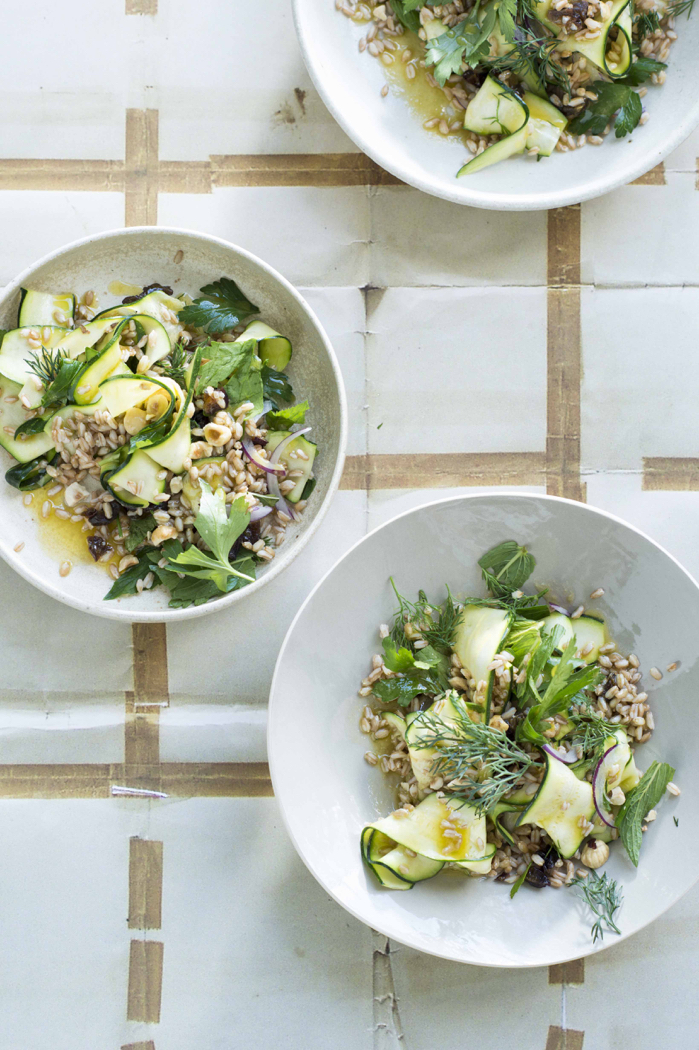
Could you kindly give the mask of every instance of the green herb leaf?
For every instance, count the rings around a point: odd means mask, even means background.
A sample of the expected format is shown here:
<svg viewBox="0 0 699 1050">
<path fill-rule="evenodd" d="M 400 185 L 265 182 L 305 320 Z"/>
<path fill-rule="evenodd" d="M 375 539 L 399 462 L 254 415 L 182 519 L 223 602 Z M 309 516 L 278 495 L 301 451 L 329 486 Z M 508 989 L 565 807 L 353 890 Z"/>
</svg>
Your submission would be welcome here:
<svg viewBox="0 0 699 1050">
<path fill-rule="evenodd" d="M 201 328 L 211 333 L 225 332 L 234 328 L 249 316 L 259 312 L 258 307 L 251 303 L 242 292 L 234 281 L 226 277 L 200 288 L 202 296 L 194 300 L 193 304 L 184 307 L 178 314 L 178 320 L 183 324 Z"/>
<path fill-rule="evenodd" d="M 178 341 L 172 349 L 170 354 L 166 358 L 161 360 L 158 364 L 161 373 L 170 378 L 184 388 L 186 382 L 185 375 L 185 371 L 187 364 L 187 355 L 183 345 Z"/>
<path fill-rule="evenodd" d="M 285 373 L 278 371 L 268 366 L 263 365 L 261 372 L 264 400 L 271 402 L 273 407 L 277 409 L 281 403 L 288 403 L 294 400 L 293 390 L 288 378 Z"/>
<path fill-rule="evenodd" d="M 129 533 L 124 543 L 124 547 L 128 552 L 132 552 L 145 541 L 148 533 L 155 529 L 157 524 L 151 512 L 138 517 L 129 517 Z"/>
<path fill-rule="evenodd" d="M 28 355 L 25 362 L 28 368 L 40 381 L 44 387 L 50 386 L 57 376 L 65 357 L 59 350 L 52 350 L 42 347 L 40 353 L 32 352 Z"/>
<path fill-rule="evenodd" d="M 383 638 L 384 660 L 385 665 L 392 671 L 401 673 L 413 669 L 415 665 L 415 659 L 411 650 L 404 647 L 397 649 L 391 637 Z"/>
<path fill-rule="evenodd" d="M 42 405 L 45 406 L 57 403 L 66 403 L 73 398 L 73 389 L 85 365 L 79 361 L 62 358 L 59 370 L 55 379 L 46 389 L 42 398 Z"/>
<path fill-rule="evenodd" d="M 510 899 L 513 899 L 514 897 L 526 880 L 527 875 L 531 867 L 532 862 L 530 861 L 526 868 L 519 876 L 511 888 L 510 893 Z"/>
<path fill-rule="evenodd" d="M 434 65 L 433 76 L 442 87 L 453 73 L 460 73 L 464 63 L 473 68 L 491 52 L 488 38 L 494 30 L 497 17 L 496 9 L 493 5 L 488 9 L 481 24 L 477 22 L 478 4 L 476 4 L 467 18 L 453 28 L 448 29 L 440 35 L 431 39 L 426 46 L 425 61 L 428 66 Z"/>
<path fill-rule="evenodd" d="M 263 493 L 255 493 L 256 499 L 263 505 L 270 506 L 274 507 L 278 501 L 278 497 L 269 494 Z"/>
<path fill-rule="evenodd" d="M 138 581 L 144 579 L 162 557 L 161 549 L 150 545 L 136 555 L 138 562 L 124 571 L 114 583 L 103 599 L 111 600 L 121 597 L 138 593 L 137 586 Z"/>
<path fill-rule="evenodd" d="M 168 605 L 173 608 L 183 608 L 201 605 L 211 600 L 221 596 L 222 592 L 212 580 L 201 579 L 190 576 L 180 579 L 175 572 L 162 571 L 158 574 L 163 576 L 162 582 L 168 587 L 171 597 Z M 231 565 L 242 575 L 233 575 L 229 577 L 225 593 L 229 593 L 246 585 L 255 578 L 255 561 L 250 555 L 236 559 Z"/>
<path fill-rule="evenodd" d="M 589 907 L 595 917 L 591 930 L 591 934 L 594 944 L 598 938 L 602 940 L 605 932 L 621 933 L 614 918 L 623 901 L 623 895 L 618 883 L 606 874 L 600 876 L 594 869 L 586 878 L 575 878 L 570 885 L 577 887 L 580 891 L 579 895 Z"/>
<path fill-rule="evenodd" d="M 242 353 L 238 362 L 232 374 L 225 385 L 224 389 L 228 397 L 231 409 L 247 401 L 254 405 L 251 415 L 258 415 L 262 412 L 264 397 L 263 381 L 259 365 L 259 361 L 255 355 L 257 341 L 249 340 L 240 345 Z"/>
<path fill-rule="evenodd" d="M 633 864 L 638 867 L 642 837 L 642 823 L 648 812 L 658 804 L 675 773 L 674 769 L 668 764 L 654 761 L 641 778 L 639 782 L 626 796 L 626 800 L 617 814 L 616 823 L 622 841 Z"/>
<path fill-rule="evenodd" d="M 653 74 L 656 74 L 667 68 L 667 64 L 653 59 L 641 56 L 637 60 L 631 64 L 627 73 L 622 79 L 622 83 L 632 86 L 638 86 L 650 80 Z"/>
<path fill-rule="evenodd" d="M 420 28 L 419 16 L 414 8 L 419 5 L 419 0 L 390 0 L 390 5 L 395 15 L 401 24 L 409 30 L 417 34 Z"/>
<path fill-rule="evenodd" d="M 202 391 L 209 386 L 216 388 L 222 385 L 251 353 L 257 344 L 251 340 L 244 343 L 231 343 L 212 341 L 202 348 L 202 364 L 199 374 L 199 390 Z"/>
<path fill-rule="evenodd" d="M 674 2 L 669 5 L 668 10 L 673 17 L 678 17 L 682 14 L 686 13 L 688 19 L 693 12 L 694 0 L 674 0 Z"/>
<path fill-rule="evenodd" d="M 515 21 L 517 14 L 517 0 L 500 0 L 497 11 L 499 26 L 501 32 L 507 42 L 513 43 L 515 38 Z"/>
<path fill-rule="evenodd" d="M 679 819 L 675 816 L 673 816 L 673 820 L 675 827 L 678 827 L 679 825 Z"/>
<path fill-rule="evenodd" d="M 267 424 L 269 429 L 280 430 L 288 430 L 292 425 L 304 423 L 306 413 L 310 407 L 308 401 L 306 400 L 281 411 L 271 411 L 267 413 Z"/>
<path fill-rule="evenodd" d="M 571 122 L 568 129 L 573 135 L 584 134 L 601 135 L 616 112 L 618 114 L 614 123 L 616 138 L 622 138 L 637 126 L 642 114 L 642 106 L 640 98 L 632 89 L 631 84 L 641 82 L 629 79 L 628 83 L 621 81 L 610 83 L 595 81 L 594 89 L 597 94 L 597 100 L 589 104 L 580 115 Z M 639 75 L 644 75 L 642 70 Z"/>
<path fill-rule="evenodd" d="M 653 11 L 651 12 L 644 12 L 639 14 L 634 18 L 633 25 L 634 33 L 639 42 L 646 37 L 650 36 L 660 28 L 660 20 L 657 12 Z"/>
<path fill-rule="evenodd" d="M 22 435 L 31 436 L 44 432 L 46 423 L 49 416 L 35 416 L 21 424 L 15 431 L 14 437 L 17 439 Z"/>
<path fill-rule="evenodd" d="M 307 480 L 305 485 L 302 491 L 301 498 L 302 501 L 307 501 L 315 488 L 317 484 L 317 478 L 313 477 Z M 259 500 L 259 493 L 258 498 Z"/>
<path fill-rule="evenodd" d="M 519 29 L 523 34 L 521 39 L 516 39 L 510 42 L 510 48 L 505 54 L 486 60 L 486 65 L 495 74 L 511 71 L 520 78 L 535 82 L 541 91 L 546 91 L 549 85 L 557 90 L 559 94 L 571 94 L 570 80 L 564 68 L 557 59 L 557 39 L 536 36 L 527 27 L 519 25 Z"/>
<path fill-rule="evenodd" d="M 513 592 L 521 589 L 531 575 L 536 565 L 536 560 L 525 547 L 521 546 L 513 539 L 499 544 L 487 552 L 479 559 L 478 564 L 481 568 L 484 581 L 493 595 L 498 598 L 510 598 Z"/>
<path fill-rule="evenodd" d="M 212 551 L 211 555 L 194 546 L 168 559 L 174 570 L 199 579 L 209 579 L 223 592 L 229 590 L 228 579 L 230 575 L 240 577 L 242 572 L 229 559 L 229 553 L 236 540 L 245 530 L 251 517 L 245 500 L 242 496 L 230 505 L 230 516 L 226 512 L 226 503 L 224 489 L 219 489 L 214 493 L 206 481 L 200 480 L 201 491 L 199 511 L 195 517 L 194 525 L 199 534 Z"/>
</svg>

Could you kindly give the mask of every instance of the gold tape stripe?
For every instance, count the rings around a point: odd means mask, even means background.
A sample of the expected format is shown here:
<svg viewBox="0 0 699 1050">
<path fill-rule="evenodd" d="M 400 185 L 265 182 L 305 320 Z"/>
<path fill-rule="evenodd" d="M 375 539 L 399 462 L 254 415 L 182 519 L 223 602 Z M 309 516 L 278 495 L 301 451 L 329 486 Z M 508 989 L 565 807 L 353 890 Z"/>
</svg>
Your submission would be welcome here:
<svg viewBox="0 0 699 1050">
<path fill-rule="evenodd" d="M 643 461 L 643 470 L 642 489 L 646 491 L 699 491 L 699 458 L 687 457 L 645 457 Z"/>
<path fill-rule="evenodd" d="M 125 15 L 157 15 L 158 9 L 158 0 L 125 0 Z"/>
<path fill-rule="evenodd" d="M 38 159 L 0 159 L 0 189 L 124 192 L 125 184 L 136 189 L 136 176 L 145 177 L 151 182 L 149 194 L 142 195 L 134 209 L 153 208 L 153 193 L 210 194 L 214 188 L 307 186 L 312 187 L 393 186 L 403 184 L 363 154 L 215 155 L 204 161 L 157 161 L 157 110 L 129 110 L 127 118 L 127 167 L 122 160 Z M 633 185 L 666 185 L 665 166 L 661 164 L 635 181 Z M 145 147 L 150 159 L 148 164 L 139 164 L 135 155 L 147 135 L 152 136 Z M 140 0 L 145 7 L 150 0 Z M 134 11 L 126 13 L 152 13 Z"/>
<path fill-rule="evenodd" d="M 0 190 L 44 190 L 124 192 L 124 165 L 122 160 L 109 161 L 99 160 L 0 159 Z"/>
<path fill-rule="evenodd" d="M 169 694 L 166 626 L 162 623 L 133 623 L 132 628 L 134 680 L 134 700 L 136 705 L 159 704 L 167 703 Z"/>
<path fill-rule="evenodd" d="M 659 186 L 666 185 L 666 177 L 664 163 L 662 162 L 632 182 L 631 185 Z"/>
<path fill-rule="evenodd" d="M 150 1040 L 146 1042 L 140 1042 L 132 1044 L 125 1045 L 120 1048 L 120 1050 L 155 1050 L 155 1045 L 153 1041 Z"/>
<path fill-rule="evenodd" d="M 162 921 L 163 849 L 163 842 L 132 837 L 130 841 L 129 862 L 129 898 L 128 927 L 132 929 L 160 929 Z"/>
<path fill-rule="evenodd" d="M 125 226 L 153 225 L 157 223 L 158 175 L 158 111 L 153 109 L 144 110 L 126 109 L 125 151 Z"/>
<path fill-rule="evenodd" d="M 545 481 L 546 457 L 543 452 L 523 453 L 457 453 L 348 456 L 339 488 L 346 490 L 376 490 L 511 485 L 543 485 Z"/>
<path fill-rule="evenodd" d="M 0 765 L 0 798 L 28 799 L 109 798 L 112 785 L 162 791 L 174 797 L 271 797 L 273 792 L 267 763 L 156 763 L 139 765 L 110 764 L 56 765 Z"/>
<path fill-rule="evenodd" d="M 546 449 L 547 493 L 584 501 L 584 489 L 580 479 L 580 395 L 581 371 L 580 265 L 580 205 L 548 211 L 547 367 L 547 444 Z"/>
<path fill-rule="evenodd" d="M 549 966 L 548 975 L 548 981 L 549 985 L 571 984 L 580 984 L 584 983 L 585 975 L 585 965 L 584 958 L 561 964 L 556 964 Z"/>
<path fill-rule="evenodd" d="M 160 1019 L 164 945 L 160 942 L 136 940 L 132 940 L 130 946 L 128 985 L 127 1020 L 148 1023 L 158 1023 Z"/>
<path fill-rule="evenodd" d="M 578 1030 L 564 1029 L 558 1026 L 549 1026 L 548 1035 L 545 1050 L 583 1050 L 584 1032 Z"/>
</svg>

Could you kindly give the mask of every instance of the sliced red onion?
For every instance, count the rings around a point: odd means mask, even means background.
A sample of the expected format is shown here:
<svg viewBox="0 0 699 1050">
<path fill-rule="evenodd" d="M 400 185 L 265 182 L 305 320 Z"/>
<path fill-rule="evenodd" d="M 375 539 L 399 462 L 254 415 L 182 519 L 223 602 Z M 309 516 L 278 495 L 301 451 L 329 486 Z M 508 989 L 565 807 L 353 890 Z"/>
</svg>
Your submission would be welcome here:
<svg viewBox="0 0 699 1050">
<path fill-rule="evenodd" d="M 577 759 L 575 753 L 570 751 L 564 754 L 559 753 L 552 745 L 546 743 L 542 745 L 542 750 L 552 757 L 566 764 L 573 764 Z"/>
<path fill-rule="evenodd" d="M 269 474 L 284 474 L 287 470 L 283 465 L 279 466 L 272 465 L 271 460 L 264 459 L 260 456 L 255 445 L 249 437 L 245 436 L 242 441 L 242 447 L 244 452 L 248 459 L 265 472 Z"/>
<path fill-rule="evenodd" d="M 255 522 L 260 520 L 272 513 L 273 508 L 266 505 L 259 505 L 254 507 L 250 515 L 250 523 Z"/>
<path fill-rule="evenodd" d="M 601 822 L 614 829 L 615 825 L 611 812 L 605 807 L 605 792 L 610 768 L 614 764 L 615 752 L 620 748 L 620 744 L 616 743 L 609 748 L 600 759 L 596 767 L 592 780 L 593 796 L 596 810 Z"/>
<path fill-rule="evenodd" d="M 268 478 L 268 488 L 270 493 L 277 497 L 276 509 L 288 515 L 292 520 L 296 520 L 296 516 L 290 504 L 283 496 L 279 487 L 278 479 L 273 473 Z M 289 434 L 275 449 L 270 457 L 270 464 L 276 464 L 285 448 L 297 437 L 311 431 L 312 427 L 306 427 Z"/>
<path fill-rule="evenodd" d="M 569 615 L 567 609 L 559 605 L 549 602 L 548 604 L 552 612 L 558 613 L 567 616 Z"/>
</svg>

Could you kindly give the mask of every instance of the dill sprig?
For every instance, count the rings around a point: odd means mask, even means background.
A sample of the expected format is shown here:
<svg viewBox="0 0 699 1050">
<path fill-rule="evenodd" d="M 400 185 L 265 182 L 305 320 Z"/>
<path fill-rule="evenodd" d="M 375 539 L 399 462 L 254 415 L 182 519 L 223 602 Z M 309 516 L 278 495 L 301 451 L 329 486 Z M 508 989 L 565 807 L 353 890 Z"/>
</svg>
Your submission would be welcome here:
<svg viewBox="0 0 699 1050">
<path fill-rule="evenodd" d="M 528 76 L 535 78 L 539 88 L 544 89 L 550 84 L 559 89 L 562 94 L 571 94 L 571 85 L 568 75 L 563 67 L 553 56 L 558 38 L 546 38 L 527 35 L 522 39 L 513 41 L 510 50 L 505 54 L 487 63 L 493 73 L 511 72 L 523 79 Z"/>
<path fill-rule="evenodd" d="M 573 744 L 580 746 L 585 757 L 595 759 L 601 756 L 606 741 L 619 730 L 620 726 L 599 717 L 593 716 L 590 708 L 589 713 L 569 715 L 571 721 L 575 727 L 572 739 Z"/>
<path fill-rule="evenodd" d="M 33 352 L 28 355 L 26 362 L 28 369 L 35 374 L 45 388 L 49 387 L 57 378 L 65 358 L 64 354 L 57 350 L 53 351 L 42 347 L 40 354 Z"/>
<path fill-rule="evenodd" d="M 447 784 L 459 781 L 446 789 L 455 796 L 462 799 L 481 813 L 489 812 L 506 795 L 512 790 L 519 779 L 533 764 L 533 759 L 503 732 L 480 723 L 474 723 L 465 715 L 459 715 L 448 723 L 433 715 L 427 714 L 421 717 L 422 730 L 420 739 L 414 747 L 434 749 L 435 755 L 431 771 L 434 776 L 441 776 Z"/>
<path fill-rule="evenodd" d="M 185 384 L 185 370 L 187 363 L 187 356 L 184 348 L 182 344 L 178 342 L 173 348 L 169 357 L 162 361 L 160 366 L 162 374 L 167 376 L 182 386 Z"/>
<path fill-rule="evenodd" d="M 598 938 L 602 940 L 605 932 L 621 933 L 614 918 L 623 901 L 623 893 L 618 883 L 606 874 L 600 876 L 593 869 L 586 878 L 575 878 L 570 885 L 580 888 L 580 896 L 588 906 L 595 917 L 591 930 L 591 934 L 594 944 Z"/>
<path fill-rule="evenodd" d="M 414 603 L 400 594 L 392 577 L 390 581 L 397 599 L 399 607 L 395 615 L 391 636 L 397 648 L 406 645 L 405 624 L 412 623 L 423 639 L 438 652 L 444 655 L 450 655 L 455 638 L 456 631 L 462 615 L 463 607 L 454 600 L 447 586 L 447 597 L 441 604 L 435 605 L 429 602 L 423 589 L 418 592 L 418 600 Z"/>
<path fill-rule="evenodd" d="M 689 18 L 693 12 L 694 0 L 674 0 L 674 2 L 668 5 L 668 12 L 672 17 L 677 17 L 685 13 L 687 14 L 687 18 Z"/>
<path fill-rule="evenodd" d="M 660 28 L 659 14 L 655 11 L 639 13 L 634 19 L 633 24 L 633 31 L 639 41 L 651 35 Z"/>
</svg>

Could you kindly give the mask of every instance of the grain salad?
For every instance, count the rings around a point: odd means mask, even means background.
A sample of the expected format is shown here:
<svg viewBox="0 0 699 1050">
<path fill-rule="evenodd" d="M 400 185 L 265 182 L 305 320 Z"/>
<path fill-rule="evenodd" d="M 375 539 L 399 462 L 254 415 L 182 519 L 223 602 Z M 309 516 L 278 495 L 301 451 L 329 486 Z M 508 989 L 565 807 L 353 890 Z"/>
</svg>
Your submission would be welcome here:
<svg viewBox="0 0 699 1050">
<path fill-rule="evenodd" d="M 467 176 L 519 153 L 539 160 L 552 154 L 573 151 L 587 144 L 600 145 L 613 130 L 615 138 L 623 138 L 649 119 L 644 102 L 648 89 L 665 83 L 667 62 L 676 35 L 676 17 L 692 10 L 693 0 L 506 0 L 457 0 L 441 5 L 419 0 L 388 0 L 376 3 L 365 0 L 335 0 L 337 10 L 366 30 L 359 40 L 359 50 L 385 65 L 388 81 L 380 92 L 386 98 L 392 81 L 410 98 L 417 99 L 419 88 L 424 127 L 443 136 L 461 136 L 468 154 L 456 177 Z"/>
<path fill-rule="evenodd" d="M 286 369 L 292 357 L 291 341 L 258 317 L 259 310 L 230 278 L 223 277 L 202 288 L 196 299 L 155 283 L 98 312 L 94 290 L 81 296 L 22 289 L 17 328 L 0 334 L 0 443 L 16 462 L 5 474 L 7 483 L 20 491 L 26 507 L 36 506 L 40 521 L 64 521 L 83 531 L 87 551 L 95 562 L 104 564 L 113 581 L 105 599 L 137 594 L 160 585 L 168 589 L 172 608 L 202 604 L 253 581 L 258 570 L 273 560 L 290 524 L 301 516 L 314 487 L 315 444 L 309 439 L 308 401 L 297 402 Z M 73 568 L 70 558 L 62 558 L 56 571 L 65 578 Z M 20 556 L 26 542 L 19 536 L 14 551 Z"/>
<path fill-rule="evenodd" d="M 525 883 L 538 889 L 574 886 L 591 912 L 593 940 L 618 931 L 617 918 L 623 888 L 602 869 L 618 839 L 634 866 L 639 864 L 642 841 L 663 795 L 680 795 L 673 779 L 675 771 L 666 763 L 652 762 L 643 774 L 636 765 L 637 749 L 649 741 L 656 725 L 637 655 L 618 650 L 601 615 L 581 604 L 570 611 L 547 598 L 547 590 L 527 595 L 522 590 L 535 568 L 534 556 L 514 541 L 504 541 L 478 559 L 488 594 L 456 601 L 449 590 L 441 603 L 432 603 L 422 591 L 414 602 L 402 596 L 392 582 L 399 605 L 392 624 L 378 628 L 382 646 L 359 690 L 363 703 L 359 729 L 373 740 L 364 760 L 395 782 L 395 809 L 365 826 L 361 834 L 362 858 L 384 888 L 403 891 L 444 871 L 508 884 L 512 898 Z M 592 590 L 591 602 L 603 596 L 602 587 Z"/>
</svg>

